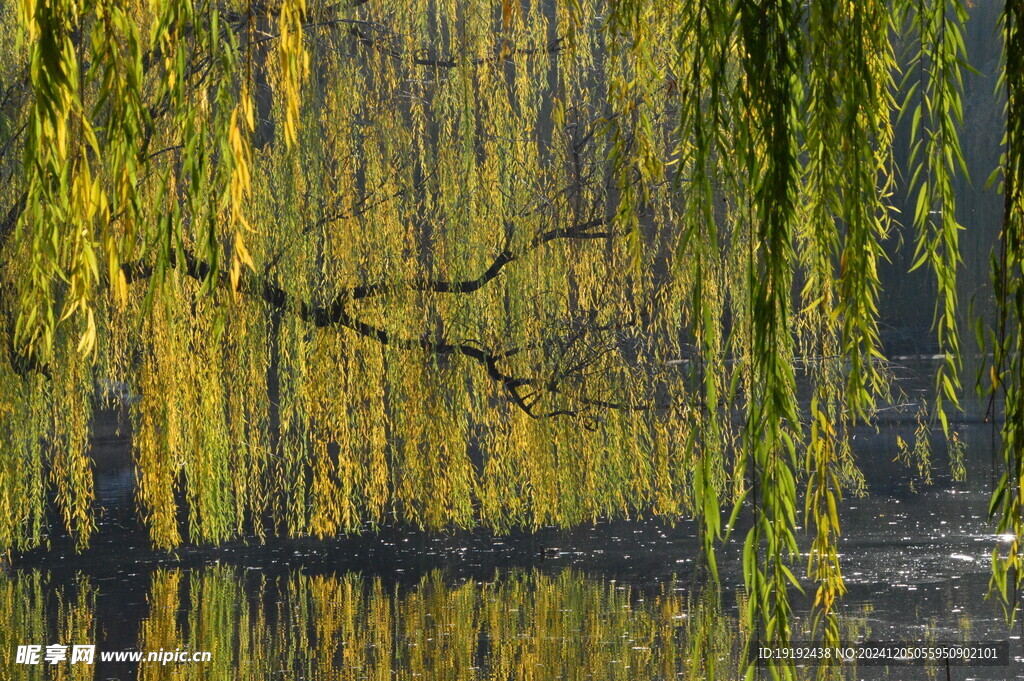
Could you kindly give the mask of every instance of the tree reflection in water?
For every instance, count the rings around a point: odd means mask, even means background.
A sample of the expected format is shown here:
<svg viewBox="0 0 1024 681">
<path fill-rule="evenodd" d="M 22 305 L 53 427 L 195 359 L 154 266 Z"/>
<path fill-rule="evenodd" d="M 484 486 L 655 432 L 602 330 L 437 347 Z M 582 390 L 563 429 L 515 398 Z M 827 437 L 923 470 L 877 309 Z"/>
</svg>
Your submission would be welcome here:
<svg viewBox="0 0 1024 681">
<path fill-rule="evenodd" d="M 8 625 L 0 628 L 0 654 L 4 680 L 204 681 L 276 679 L 330 681 L 421 679 L 433 681 L 522 680 L 527 681 L 576 680 L 741 679 L 746 626 L 736 618 L 743 608 L 725 607 L 717 589 L 691 593 L 669 582 L 654 592 L 568 570 L 552 577 L 531 569 L 503 572 L 490 582 L 448 580 L 437 570 L 411 585 L 388 585 L 384 579 L 357 574 L 267 576 L 235 567 L 217 566 L 197 570 L 164 569 L 153 572 L 146 595 L 147 611 L 133 636 L 118 638 L 115 623 L 98 615 L 99 587 L 85 576 L 56 586 L 45 570 L 19 572 L 0 578 L 0 611 L 11 614 Z M 29 665 L 15 663 L 18 645 L 96 644 L 96 665 L 62 663 Z M 212 660 L 204 663 L 100 662 L 101 652 L 132 651 L 210 651 Z M 852 618 L 844 624 L 844 635 L 865 634 L 863 619 Z M 844 669 L 834 678 L 854 678 L 855 669 Z M 816 669 L 799 668 L 798 674 L 813 679 Z"/>
<path fill-rule="evenodd" d="M 42 571 L 17 573 L 0 581 L 0 610 L 11 615 L 8 626 L 0 628 L 0 649 L 7 679 L 42 679 L 136 678 L 140 681 L 216 679 L 429 679 L 433 680 L 520 679 L 621 679 L 704 678 L 708 659 L 715 659 L 719 678 L 739 678 L 741 635 L 735 619 L 723 615 L 718 597 L 695 598 L 668 585 L 654 594 L 569 571 L 550 577 L 534 571 L 512 571 L 491 582 L 447 583 L 438 571 L 428 575 L 412 586 L 386 586 L 380 578 L 366 578 L 352 573 L 339 576 L 292 575 L 274 579 L 219 565 L 198 571 L 158 570 L 152 576 L 147 598 L 148 610 L 135 640 L 105 641 L 105 627 L 95 616 L 98 589 L 87 578 L 53 589 Z M 107 663 L 100 669 L 82 664 L 17 665 L 14 658 L 18 644 L 97 643 L 97 653 L 114 650 L 169 651 L 211 651 L 210 663 Z"/>
</svg>

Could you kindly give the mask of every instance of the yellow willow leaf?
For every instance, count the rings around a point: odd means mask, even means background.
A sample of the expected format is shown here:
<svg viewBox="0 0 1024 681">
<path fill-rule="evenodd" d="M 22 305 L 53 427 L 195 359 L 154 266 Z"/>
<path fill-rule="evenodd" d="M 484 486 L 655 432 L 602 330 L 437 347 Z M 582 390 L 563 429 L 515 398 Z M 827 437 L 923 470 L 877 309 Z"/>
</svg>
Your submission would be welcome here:
<svg viewBox="0 0 1024 681">
<path fill-rule="evenodd" d="M 241 267 L 240 261 L 238 257 L 233 257 L 229 269 L 229 275 L 230 285 L 232 293 L 237 294 L 238 290 L 238 283 L 240 279 Z"/>
<path fill-rule="evenodd" d="M 243 91 L 241 105 L 243 108 L 246 121 L 250 132 L 255 132 L 255 124 L 254 113 L 252 104 L 252 100 L 247 91 Z"/>
<path fill-rule="evenodd" d="M 119 267 L 114 270 L 113 279 L 115 283 L 116 300 L 118 301 L 119 305 L 122 310 L 127 306 L 129 294 L 127 277 L 122 269 Z"/>
<path fill-rule="evenodd" d="M 86 325 L 86 329 L 81 336 L 77 347 L 77 351 L 84 355 L 94 352 L 96 347 L 96 326 L 93 312 L 90 308 L 86 313 L 87 320 Z"/>
<path fill-rule="evenodd" d="M 234 240 L 234 251 L 236 258 L 255 271 L 255 265 L 250 254 L 245 245 L 245 241 L 240 231 L 235 233 Z"/>
</svg>

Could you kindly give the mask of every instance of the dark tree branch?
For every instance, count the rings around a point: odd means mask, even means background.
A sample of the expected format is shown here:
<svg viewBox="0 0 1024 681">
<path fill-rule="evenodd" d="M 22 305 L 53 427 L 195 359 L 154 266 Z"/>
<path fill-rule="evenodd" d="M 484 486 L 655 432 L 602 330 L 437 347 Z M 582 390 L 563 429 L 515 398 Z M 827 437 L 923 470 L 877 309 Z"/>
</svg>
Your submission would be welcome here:
<svg viewBox="0 0 1024 681">
<path fill-rule="evenodd" d="M 344 301 L 336 299 L 326 306 L 295 300 L 283 289 L 268 279 L 243 272 L 238 287 L 239 291 L 261 300 L 277 311 L 294 313 L 317 328 L 343 327 L 383 345 L 405 350 L 418 350 L 439 356 L 463 356 L 484 366 L 489 378 L 500 385 L 510 400 L 532 418 L 549 418 L 559 416 L 574 416 L 578 412 L 563 409 L 544 412 L 535 411 L 531 402 L 521 394 L 521 388 L 536 385 L 536 379 L 509 375 L 498 365 L 501 360 L 516 353 L 500 353 L 468 343 L 457 343 L 426 338 L 412 339 L 394 335 L 385 329 L 372 325 L 353 316 L 345 308 Z M 172 253 L 170 265 L 200 283 L 205 283 L 212 274 L 211 266 L 186 250 L 181 264 L 177 254 Z M 129 283 L 149 278 L 155 270 L 144 262 L 125 263 L 121 269 Z M 231 284 L 227 273 L 220 271 L 215 274 L 215 282 L 221 289 L 230 290 Z"/>
<path fill-rule="evenodd" d="M 506 249 L 498 254 L 487 269 L 476 278 L 456 281 L 437 279 L 422 279 L 403 284 L 393 284 L 381 283 L 358 286 L 339 295 L 336 300 L 346 297 L 357 300 L 404 290 L 439 293 L 471 293 L 478 290 L 496 278 L 507 265 L 528 255 L 542 246 L 557 240 L 594 240 L 615 237 L 614 231 L 589 231 L 606 224 L 606 219 L 598 218 L 566 228 L 548 230 L 537 235 L 525 248 L 518 252 Z"/>
</svg>

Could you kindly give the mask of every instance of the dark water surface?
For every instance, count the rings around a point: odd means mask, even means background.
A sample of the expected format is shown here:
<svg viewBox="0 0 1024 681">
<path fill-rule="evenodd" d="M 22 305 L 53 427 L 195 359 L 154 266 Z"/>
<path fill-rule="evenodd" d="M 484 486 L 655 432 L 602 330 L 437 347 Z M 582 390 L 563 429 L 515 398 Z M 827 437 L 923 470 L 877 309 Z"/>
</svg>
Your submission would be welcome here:
<svg viewBox="0 0 1024 681">
<path fill-rule="evenodd" d="M 737 539 L 720 548 L 721 595 L 703 580 L 694 523 L 639 519 L 497 537 L 484 532 L 459 532 L 438 536 L 386 527 L 374 534 L 327 542 L 285 541 L 186 548 L 170 554 L 150 550 L 133 508 L 126 439 L 101 422 L 96 447 L 100 529 L 91 549 L 78 555 L 64 538 L 54 538 L 51 550 L 14 557 L 13 568 L 0 577 L 0 612 L 10 616 L 0 629 L 0 679 L 452 679 L 631 679 L 706 678 L 708 660 L 714 660 L 719 678 L 738 678 L 744 629 L 739 617 L 741 597 Z M 1024 651 L 1019 626 L 1008 629 L 999 603 L 986 599 L 991 551 L 999 542 L 985 518 L 992 473 L 993 433 L 988 425 L 963 425 L 959 431 L 966 444 L 967 481 L 952 482 L 943 449 L 936 445 L 930 486 L 896 459 L 896 436 L 913 441 L 913 423 L 859 432 L 854 441 L 871 496 L 844 500 L 842 558 L 849 591 L 843 601 L 843 634 L 850 639 L 929 641 L 1010 640 L 1011 666 L 963 668 L 881 667 L 844 668 L 844 679 L 1024 679 Z M 95 644 L 97 663 L 16 664 L 18 645 Z M 208 662 L 101 662 L 103 651 L 209 651 Z M 798 631 L 805 631 L 810 598 L 793 592 Z"/>
</svg>

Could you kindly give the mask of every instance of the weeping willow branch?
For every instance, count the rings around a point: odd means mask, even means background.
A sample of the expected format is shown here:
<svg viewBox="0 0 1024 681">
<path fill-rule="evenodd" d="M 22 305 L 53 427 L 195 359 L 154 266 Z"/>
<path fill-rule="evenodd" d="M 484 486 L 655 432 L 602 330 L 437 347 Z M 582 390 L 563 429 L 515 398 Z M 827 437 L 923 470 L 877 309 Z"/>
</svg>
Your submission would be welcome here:
<svg viewBox="0 0 1024 681">
<path fill-rule="evenodd" d="M 910 83 L 901 115 L 911 115 L 911 178 L 907 193 L 915 202 L 912 222 L 916 232 L 916 246 L 912 271 L 928 263 L 934 273 L 938 293 L 934 318 L 936 336 L 943 359 L 937 370 L 935 413 L 947 438 L 951 437 L 944 403 L 959 409 L 961 355 L 957 317 L 957 270 L 960 263 L 959 232 L 964 228 L 957 222 L 954 180 L 959 172 L 965 179 L 968 173 L 956 129 L 963 124 L 962 71 L 968 69 L 961 26 L 967 22 L 968 14 L 961 0 L 946 0 L 925 4 L 903 0 L 898 7 L 911 29 L 916 45 L 909 62 L 906 80 Z M 915 106 L 911 104 L 912 97 L 919 99 Z"/>
<path fill-rule="evenodd" d="M 790 607 L 787 589 L 799 584 L 786 564 L 787 557 L 799 554 L 796 541 L 795 432 L 798 422 L 795 394 L 795 378 L 791 364 L 793 336 L 790 329 L 789 294 L 791 290 L 796 187 L 799 179 L 797 97 L 793 78 L 800 62 L 800 12 L 791 2 L 740 3 L 740 20 L 743 42 L 750 57 L 746 65 L 746 113 L 751 123 L 744 151 L 744 165 L 756 198 L 749 239 L 757 244 L 756 260 L 752 251 L 747 267 L 754 391 L 748 406 L 748 421 L 745 429 L 746 451 L 758 495 L 755 520 L 744 544 L 743 573 L 751 604 L 750 619 L 768 641 L 786 646 L 790 638 Z M 771 668 L 789 679 L 795 674 L 791 664 Z"/>
<path fill-rule="evenodd" d="M 1003 180 L 1004 210 L 998 257 L 993 259 L 992 277 L 997 309 L 995 326 L 990 335 L 992 362 L 989 369 L 991 399 L 1001 392 L 1004 401 L 1005 417 L 1001 433 L 1004 472 L 993 489 L 989 509 L 989 517 L 996 520 L 997 532 L 1006 540 L 1006 545 L 993 547 L 990 592 L 999 594 L 1006 610 L 1007 621 L 1012 622 L 1017 615 L 1019 593 L 1024 580 L 1024 333 L 1021 328 L 1024 323 L 1024 1 L 1007 0 L 1001 17 L 1003 44 L 1001 85 L 1005 87 L 1007 124 L 1001 168 L 997 170 Z"/>
</svg>

